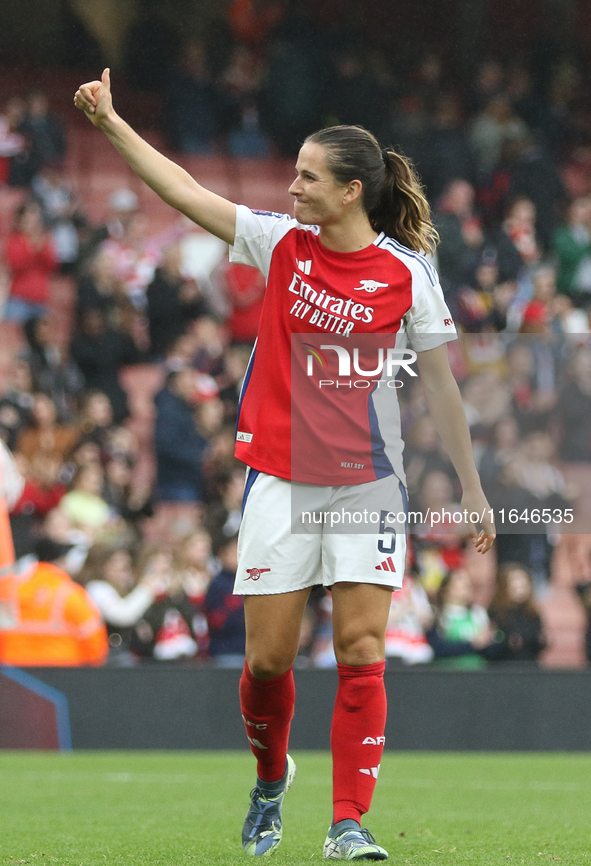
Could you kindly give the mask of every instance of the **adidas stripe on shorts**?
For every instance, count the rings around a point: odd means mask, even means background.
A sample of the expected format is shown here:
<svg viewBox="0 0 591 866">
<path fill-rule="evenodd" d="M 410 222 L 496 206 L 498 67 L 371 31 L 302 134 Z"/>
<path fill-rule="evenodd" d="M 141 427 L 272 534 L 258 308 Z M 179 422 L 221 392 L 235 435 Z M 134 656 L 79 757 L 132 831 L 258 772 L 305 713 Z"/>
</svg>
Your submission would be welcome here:
<svg viewBox="0 0 591 866">
<path fill-rule="evenodd" d="M 407 498 L 404 486 L 395 475 L 357 485 L 332 487 L 301 484 L 249 469 L 238 544 L 238 566 L 233 593 L 241 595 L 265 595 L 293 591 L 321 584 L 328 587 L 339 581 L 375 584 L 400 588 L 403 580 L 406 551 L 406 526 Z"/>
</svg>

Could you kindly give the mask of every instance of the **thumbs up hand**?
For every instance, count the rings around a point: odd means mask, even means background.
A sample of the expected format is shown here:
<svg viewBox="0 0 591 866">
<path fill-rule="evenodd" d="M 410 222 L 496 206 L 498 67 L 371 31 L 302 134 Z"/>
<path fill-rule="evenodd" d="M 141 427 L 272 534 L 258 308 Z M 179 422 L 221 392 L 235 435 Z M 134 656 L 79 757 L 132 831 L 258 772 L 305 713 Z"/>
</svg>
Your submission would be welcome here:
<svg viewBox="0 0 591 866">
<path fill-rule="evenodd" d="M 110 85 L 110 71 L 108 67 L 103 71 L 100 82 L 97 80 L 81 85 L 75 95 L 74 101 L 75 106 L 84 112 L 94 126 L 98 127 L 113 114 L 113 109 Z"/>
</svg>

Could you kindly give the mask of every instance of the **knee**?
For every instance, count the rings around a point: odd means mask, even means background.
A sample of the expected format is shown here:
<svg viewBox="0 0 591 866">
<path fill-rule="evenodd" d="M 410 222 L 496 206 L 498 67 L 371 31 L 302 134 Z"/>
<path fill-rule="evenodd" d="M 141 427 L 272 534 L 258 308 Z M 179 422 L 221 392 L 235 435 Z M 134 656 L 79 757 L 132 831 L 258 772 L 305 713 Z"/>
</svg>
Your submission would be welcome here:
<svg viewBox="0 0 591 866">
<path fill-rule="evenodd" d="M 292 665 L 294 660 L 292 657 L 284 653 L 254 652 L 249 653 L 248 650 L 246 657 L 249 669 L 255 679 L 268 680 L 280 676 L 288 671 Z"/>
<path fill-rule="evenodd" d="M 375 664 L 383 660 L 385 655 L 384 638 L 371 634 L 357 635 L 353 634 L 349 635 L 345 634 L 335 638 L 334 645 L 335 655 L 338 663 L 353 666 L 359 666 Z"/>
</svg>

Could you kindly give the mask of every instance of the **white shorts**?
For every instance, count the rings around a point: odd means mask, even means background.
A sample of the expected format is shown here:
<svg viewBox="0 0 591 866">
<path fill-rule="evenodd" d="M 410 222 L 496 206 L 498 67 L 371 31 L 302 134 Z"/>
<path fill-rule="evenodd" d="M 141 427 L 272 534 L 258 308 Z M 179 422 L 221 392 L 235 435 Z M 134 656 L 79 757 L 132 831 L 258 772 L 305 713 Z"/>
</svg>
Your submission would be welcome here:
<svg viewBox="0 0 591 866">
<path fill-rule="evenodd" d="M 243 515 L 238 542 L 238 566 L 233 594 L 246 595 L 267 595 L 293 591 L 321 584 L 327 587 L 338 581 L 368 583 L 400 588 L 403 580 L 406 551 L 406 490 L 397 477 L 392 476 L 363 484 L 337 487 L 300 484 L 250 469 L 247 478 Z M 345 518 L 347 514 L 361 515 L 360 521 Z"/>
</svg>

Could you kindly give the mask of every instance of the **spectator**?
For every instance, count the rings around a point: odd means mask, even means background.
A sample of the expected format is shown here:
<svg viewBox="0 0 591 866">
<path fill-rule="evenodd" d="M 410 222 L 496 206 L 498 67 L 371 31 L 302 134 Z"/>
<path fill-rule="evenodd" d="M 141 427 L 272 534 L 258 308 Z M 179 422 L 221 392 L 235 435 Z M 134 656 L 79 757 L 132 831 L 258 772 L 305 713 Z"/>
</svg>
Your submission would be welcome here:
<svg viewBox="0 0 591 866">
<path fill-rule="evenodd" d="M 30 364 L 18 355 L 12 362 L 8 370 L 6 387 L 0 398 L 0 436 L 8 445 L 13 452 L 16 448 L 16 443 L 21 430 L 31 424 L 32 419 L 31 412 L 33 404 L 33 385 Z"/>
<path fill-rule="evenodd" d="M 16 96 L 10 98 L 6 104 L 3 112 L 0 116 L 0 187 L 9 183 L 11 179 L 11 168 L 13 160 L 26 155 L 26 138 L 18 131 L 25 116 L 25 104 L 21 98 Z"/>
<path fill-rule="evenodd" d="M 529 134 L 508 143 L 505 149 L 505 154 L 509 167 L 509 196 L 522 196 L 531 200 L 536 208 L 536 228 L 539 241 L 543 249 L 549 249 L 556 225 L 557 207 L 564 199 L 564 188 L 557 168 L 544 147 Z"/>
<path fill-rule="evenodd" d="M 452 570 L 460 568 L 464 563 L 464 554 L 467 538 L 467 528 L 462 518 L 460 505 L 455 501 L 452 482 L 448 474 L 440 470 L 430 470 L 423 478 L 418 499 L 418 504 L 420 508 L 421 522 L 410 526 L 416 553 L 416 562 L 422 585 L 430 595 L 434 596 L 445 576 Z"/>
<path fill-rule="evenodd" d="M 557 287 L 560 291 L 576 301 L 578 305 L 587 306 L 591 303 L 591 196 L 577 197 L 570 205 L 566 224 L 557 229 L 554 236 L 553 250 L 558 260 Z"/>
<path fill-rule="evenodd" d="M 49 459 L 54 459 L 60 464 L 64 461 L 65 457 L 76 441 L 78 434 L 77 428 L 72 425 L 59 424 L 57 420 L 57 411 L 54 401 L 47 395 L 39 391 L 34 395 L 31 413 L 31 426 L 20 433 L 17 442 L 17 450 L 29 460 L 40 454 Z"/>
<path fill-rule="evenodd" d="M 112 193 L 109 199 L 109 212 L 105 223 L 94 228 L 80 250 L 79 265 L 80 271 L 83 272 L 89 261 L 95 257 L 103 243 L 108 239 L 119 240 L 127 233 L 128 226 L 133 220 L 138 210 L 138 197 L 132 190 L 121 188 Z"/>
<path fill-rule="evenodd" d="M 201 502 L 203 495 L 202 468 L 203 457 L 206 441 L 197 430 L 192 402 L 195 386 L 195 377 L 193 371 L 185 369 L 173 372 L 168 375 L 165 386 L 155 397 L 156 415 L 154 438 L 157 466 L 157 498 L 162 501 L 173 502 Z"/>
<path fill-rule="evenodd" d="M 39 539 L 36 550 L 39 560 L 33 564 L 19 582 L 16 613 L 17 621 L 16 627 L 0 631 L 0 663 L 21 667 L 42 666 L 48 667 L 65 666 L 103 665 L 108 655 L 107 633 L 95 604 L 83 588 L 75 584 L 61 566 L 64 558 L 70 548 L 48 539 Z"/>
<path fill-rule="evenodd" d="M 112 405 L 107 395 L 99 391 L 87 390 L 82 401 L 79 418 L 80 443 L 91 442 L 97 445 L 100 449 L 99 458 L 101 462 L 106 462 L 110 454 L 111 439 L 115 429 Z"/>
<path fill-rule="evenodd" d="M 252 353 L 252 347 L 248 345 L 239 345 L 232 345 L 226 350 L 225 357 L 224 373 L 219 382 L 220 386 L 219 396 L 225 407 L 225 419 L 230 423 L 235 423 L 237 415 L 241 389 L 248 367 L 250 357 Z"/>
<path fill-rule="evenodd" d="M 77 581 L 82 584 L 99 609 L 107 625 L 109 645 L 109 663 L 126 666 L 137 661 L 130 651 L 133 630 L 155 599 L 156 595 L 164 590 L 168 575 L 163 572 L 158 561 L 151 561 L 140 574 L 139 581 L 135 581 L 131 556 L 127 549 L 97 543 L 91 548 Z"/>
<path fill-rule="evenodd" d="M 528 132 L 527 125 L 517 115 L 514 111 L 509 100 L 506 96 L 500 94 L 491 97 L 483 109 L 472 121 L 469 134 L 479 174 L 481 180 L 485 181 L 500 162 L 504 147 L 507 143 L 526 136 Z"/>
<path fill-rule="evenodd" d="M 505 465 L 517 456 L 520 439 L 519 429 L 515 418 L 509 414 L 500 418 L 493 427 L 490 441 L 481 457 L 478 467 L 483 486 L 485 490 L 496 483 Z"/>
<path fill-rule="evenodd" d="M 223 261 L 216 270 L 216 277 L 219 288 L 229 302 L 231 308 L 226 323 L 231 341 L 235 342 L 254 343 L 257 336 L 259 323 L 266 287 L 264 279 L 259 271 L 251 267 L 227 261 Z"/>
<path fill-rule="evenodd" d="M 103 496 L 112 512 L 125 520 L 129 529 L 133 529 L 137 536 L 141 540 L 141 530 L 138 523 L 144 518 L 153 516 L 153 507 L 149 490 L 145 486 L 134 483 L 133 472 L 133 463 L 130 458 L 120 455 L 115 455 L 107 463 L 105 469 L 105 483 L 103 489 Z"/>
<path fill-rule="evenodd" d="M 431 607 L 426 593 L 419 581 L 416 573 L 406 570 L 402 588 L 393 593 L 386 630 L 386 656 L 389 666 L 392 660 L 398 660 L 406 665 L 424 664 L 433 660 L 433 651 L 425 635 L 426 630 L 431 627 L 433 618 Z"/>
<path fill-rule="evenodd" d="M 509 310 L 518 290 L 516 283 L 510 281 L 503 283 L 499 283 L 499 272 L 494 252 L 486 249 L 476 269 L 472 286 L 459 289 L 457 301 L 457 320 L 467 332 L 477 333 L 483 331 L 504 331 L 507 327 Z"/>
<path fill-rule="evenodd" d="M 212 576 L 212 544 L 210 534 L 200 528 L 184 539 L 181 545 L 178 562 L 178 567 L 183 575 L 183 583 L 189 596 L 196 607 L 202 607 Z"/>
<path fill-rule="evenodd" d="M 571 489 L 567 483 L 562 472 L 551 462 L 555 454 L 555 445 L 549 433 L 544 430 L 538 430 L 528 434 L 524 439 L 521 450 L 521 457 L 518 463 L 518 472 L 522 486 L 538 499 L 543 506 L 551 508 L 565 506 L 572 495 Z"/>
<path fill-rule="evenodd" d="M 530 663 L 536 663 L 546 644 L 540 613 L 534 599 L 534 584 L 530 573 L 521 565 L 514 563 L 506 563 L 498 570 L 496 588 L 488 610 L 488 614 L 493 627 L 497 629 L 495 637 L 495 652 L 491 657 L 494 661 Z"/>
<path fill-rule="evenodd" d="M 66 516 L 72 525 L 80 529 L 92 539 L 97 540 L 108 523 L 112 516 L 109 506 L 101 496 L 104 482 L 104 473 L 100 465 L 81 466 L 76 472 L 72 481 L 71 489 L 62 499 L 60 503 L 60 509 Z"/>
<path fill-rule="evenodd" d="M 146 549 L 144 553 L 142 559 L 145 568 L 156 570 L 164 578 L 166 586 L 146 611 L 132 638 L 132 647 L 139 656 L 160 661 L 174 661 L 194 657 L 199 651 L 193 628 L 195 609 L 185 590 L 182 573 L 175 568 L 172 555 L 164 549 Z"/>
<path fill-rule="evenodd" d="M 101 309 L 89 308 L 84 313 L 78 331 L 74 334 L 70 346 L 70 352 L 83 374 L 87 388 L 104 392 L 112 403 L 114 419 L 118 424 L 128 416 L 127 396 L 119 381 L 119 373 L 123 366 L 138 363 L 142 358 L 131 336 L 108 325 Z"/>
<path fill-rule="evenodd" d="M 75 580 L 85 561 L 92 542 L 84 533 L 72 525 L 59 506 L 49 511 L 44 520 L 41 529 L 42 536 L 60 544 L 68 546 L 70 551 L 65 554 L 62 563 L 64 569 Z M 34 547 L 34 543 L 28 546 L 24 553 L 29 554 Z"/>
<path fill-rule="evenodd" d="M 182 272 L 182 252 L 179 244 L 174 244 L 163 251 L 161 264 L 146 291 L 147 311 L 151 354 L 154 360 L 162 359 L 178 337 L 183 334 L 194 320 L 205 313 L 206 305 L 202 294 L 196 281 L 192 279 L 186 279 Z"/>
<path fill-rule="evenodd" d="M 552 303 L 556 294 L 556 274 L 554 268 L 547 266 L 541 266 L 534 274 L 533 281 L 532 297 L 523 311 L 520 333 L 536 333 L 541 334 L 550 332 L 552 321 Z"/>
<path fill-rule="evenodd" d="M 434 424 L 429 415 L 426 413 L 416 418 L 411 428 L 405 436 L 404 462 L 409 494 L 411 504 L 418 495 L 422 480 L 427 473 L 437 470 L 447 473 L 451 471 L 451 464 L 444 453 Z"/>
<path fill-rule="evenodd" d="M 165 232 L 164 236 L 148 236 L 149 222 L 144 214 L 135 212 L 131 215 L 125 225 L 123 233 L 118 237 L 109 237 L 104 243 L 101 248 L 113 258 L 116 277 L 119 281 L 122 289 L 120 296 L 120 307 L 125 308 L 124 299 L 135 310 L 143 312 L 146 304 L 145 292 L 154 275 L 160 256 L 161 248 L 165 239 L 176 234 L 176 229 Z"/>
<path fill-rule="evenodd" d="M 205 523 L 212 537 L 213 548 L 216 553 L 226 544 L 227 539 L 235 536 L 239 529 L 242 513 L 242 502 L 244 494 L 245 478 L 245 469 L 239 465 L 234 467 L 228 477 L 218 479 L 220 498 L 209 503 L 206 512 Z"/>
<path fill-rule="evenodd" d="M 521 196 L 510 201 L 506 208 L 506 215 L 500 231 L 496 236 L 495 243 L 500 276 L 501 280 L 514 280 L 524 276 L 528 270 L 537 265 L 541 258 L 541 249 L 536 232 L 536 211 L 534 203 L 529 198 Z M 526 286 L 524 290 L 528 295 Z"/>
<path fill-rule="evenodd" d="M 442 95 L 439 90 L 436 104 L 431 117 L 430 127 L 427 133 L 427 146 L 432 158 L 425 161 L 422 173 L 431 200 L 435 201 L 444 194 L 444 190 L 458 178 L 473 183 L 475 175 L 475 166 L 464 125 L 461 120 L 457 97 L 449 93 Z"/>
<path fill-rule="evenodd" d="M 45 225 L 49 228 L 59 264 L 62 273 L 72 273 L 77 262 L 79 250 L 78 228 L 85 224 L 85 218 L 79 209 L 77 196 L 65 175 L 63 165 L 58 162 L 52 161 L 46 163 L 32 181 L 32 191 L 41 208 Z"/>
<path fill-rule="evenodd" d="M 437 594 L 435 623 L 426 633 L 434 652 L 435 658 L 440 665 L 457 669 L 480 669 L 486 665 L 486 651 L 491 645 L 493 634 L 486 610 L 481 606 L 474 604 L 474 586 L 466 569 L 459 569 L 449 573 L 443 580 Z"/>
<path fill-rule="evenodd" d="M 226 346 L 226 335 L 222 325 L 212 317 L 203 316 L 197 320 L 193 329 L 194 341 L 194 354 L 193 364 L 200 372 L 206 373 L 215 378 L 223 373 L 224 367 L 224 353 Z"/>
<path fill-rule="evenodd" d="M 108 250 L 100 249 L 94 256 L 87 261 L 85 274 L 78 279 L 77 288 L 77 320 L 81 321 L 88 309 L 97 309 L 102 313 L 109 324 L 116 325 L 119 318 L 119 312 L 125 299 L 121 281 L 117 275 L 113 256 Z"/>
<path fill-rule="evenodd" d="M 218 552 L 221 569 L 213 579 L 207 593 L 205 603 L 210 639 L 209 648 L 210 655 L 218 667 L 235 667 L 240 668 L 244 665 L 245 649 L 245 630 L 243 598 L 232 593 L 237 567 L 237 541 L 235 537 L 226 540 Z"/>
<path fill-rule="evenodd" d="M 551 304 L 552 320 L 551 326 L 554 333 L 565 335 L 570 335 L 576 338 L 589 333 L 590 329 L 589 313 L 574 306 L 573 302 L 568 296 L 559 294 L 554 297 Z"/>
<path fill-rule="evenodd" d="M 27 112 L 20 129 L 29 139 L 31 147 L 40 168 L 49 164 L 63 161 L 67 150 L 67 142 L 62 121 L 58 114 L 51 111 L 47 95 L 40 89 L 36 88 L 30 91 L 27 97 Z"/>
<path fill-rule="evenodd" d="M 537 348 L 542 350 L 544 346 L 536 345 L 531 341 L 519 340 L 510 344 L 507 349 L 505 359 L 507 370 L 506 378 L 511 397 L 511 412 L 517 421 L 521 434 L 545 427 L 556 401 L 553 358 L 546 352 L 540 351 L 540 356 L 537 360 L 533 350 Z"/>
<path fill-rule="evenodd" d="M 591 347 L 582 345 L 576 351 L 570 365 L 569 375 L 562 389 L 557 402 L 556 413 L 561 432 L 559 449 L 561 459 L 568 463 L 585 462 L 591 461 Z"/>
<path fill-rule="evenodd" d="M 220 116 L 219 110 L 220 98 L 212 79 L 205 43 L 199 40 L 193 39 L 186 42 L 179 61 L 170 71 L 163 91 L 165 124 L 171 148 L 189 154 L 205 154 L 212 153 L 214 149 L 214 140 L 219 130 Z"/>
<path fill-rule="evenodd" d="M 56 254 L 52 242 L 43 225 L 40 207 L 35 201 L 25 201 L 16 211 L 12 231 L 6 242 L 5 255 L 11 278 L 10 294 L 4 312 L 4 319 L 22 323 L 34 316 L 44 315 L 49 299 L 50 277 L 57 266 Z"/>
<path fill-rule="evenodd" d="M 14 517 L 21 515 L 42 520 L 54 508 L 58 506 L 67 489 L 60 479 L 60 463 L 54 458 L 49 458 L 40 452 L 33 456 L 30 461 L 25 461 L 23 474 L 25 479 L 25 485 L 20 498 L 13 508 L 11 513 Z"/>
<path fill-rule="evenodd" d="M 436 225 L 441 241 L 437 251 L 438 267 L 444 290 L 453 297 L 459 286 L 463 285 L 478 263 L 485 240 L 481 222 L 474 210 L 475 190 L 467 180 L 455 179 L 445 189 L 440 201 L 436 218 Z"/>
<path fill-rule="evenodd" d="M 504 91 L 504 70 L 502 65 L 499 60 L 492 58 L 488 58 L 479 63 L 473 82 L 469 89 L 468 100 L 468 108 L 471 114 L 476 114 L 482 110 L 490 101 L 494 97 L 501 95 Z"/>
<path fill-rule="evenodd" d="M 177 565 L 178 570 L 181 575 L 184 589 L 194 608 L 192 623 L 193 633 L 198 645 L 198 657 L 208 657 L 209 638 L 207 620 L 205 612 L 205 598 L 215 570 L 215 561 L 212 556 L 212 544 L 210 535 L 203 529 L 198 529 L 184 539 L 181 545 Z"/>
<path fill-rule="evenodd" d="M 83 377 L 77 366 L 57 342 L 49 321 L 46 316 L 27 319 L 23 329 L 29 347 L 22 355 L 30 365 L 34 389 L 45 393 L 50 396 L 56 407 L 58 419 L 62 422 L 73 423 L 77 413 L 77 403 L 83 388 Z"/>
<path fill-rule="evenodd" d="M 221 76 L 220 82 L 225 98 L 227 115 L 225 122 L 229 129 L 228 143 L 231 153 L 236 156 L 257 157 L 268 155 L 268 141 L 259 128 L 259 114 L 258 109 L 259 95 L 266 69 L 262 56 L 247 45 L 239 44 L 234 47 L 227 66 Z"/>
</svg>

